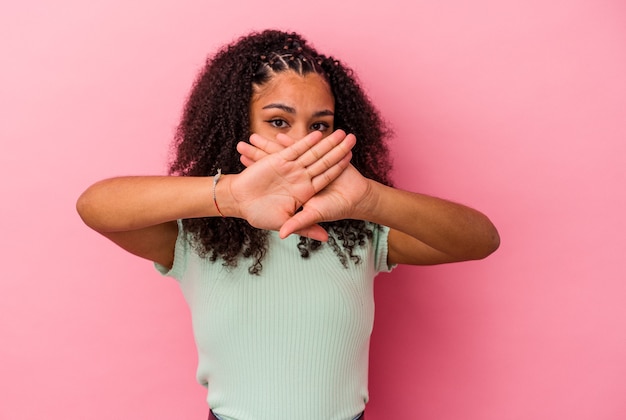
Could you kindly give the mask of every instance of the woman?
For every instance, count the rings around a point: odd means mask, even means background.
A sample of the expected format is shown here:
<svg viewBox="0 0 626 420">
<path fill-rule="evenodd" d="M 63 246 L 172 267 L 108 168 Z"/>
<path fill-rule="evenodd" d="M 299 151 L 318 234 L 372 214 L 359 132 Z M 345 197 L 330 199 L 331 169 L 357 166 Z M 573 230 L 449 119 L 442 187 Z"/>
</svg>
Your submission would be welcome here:
<svg viewBox="0 0 626 420">
<path fill-rule="evenodd" d="M 199 358 L 197 378 L 207 389 L 212 418 L 227 420 L 302 419 L 362 419 L 366 401 L 369 339 L 373 323 L 373 277 L 399 264 L 435 264 L 484 258 L 499 247 L 498 233 L 486 216 L 472 209 L 440 199 L 393 188 L 389 178 L 390 167 L 384 123 L 349 70 L 338 61 L 317 52 L 299 34 L 274 31 L 248 34 L 211 57 L 195 82 L 176 135 L 174 156 L 168 177 L 127 177 L 104 180 L 91 186 L 80 197 L 76 207 L 86 224 L 130 252 L 154 262 L 161 272 L 177 280 L 190 307 Z"/>
</svg>

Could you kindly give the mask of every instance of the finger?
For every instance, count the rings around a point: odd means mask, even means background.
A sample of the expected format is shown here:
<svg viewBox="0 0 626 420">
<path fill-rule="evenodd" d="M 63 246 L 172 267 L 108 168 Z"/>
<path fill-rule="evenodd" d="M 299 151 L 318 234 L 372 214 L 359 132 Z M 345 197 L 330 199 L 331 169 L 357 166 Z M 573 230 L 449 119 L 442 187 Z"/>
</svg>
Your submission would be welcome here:
<svg viewBox="0 0 626 420">
<path fill-rule="evenodd" d="M 267 153 L 255 146 L 245 142 L 239 142 L 236 147 L 237 151 L 241 154 L 241 156 L 253 162 L 257 161 L 268 155 Z"/>
<path fill-rule="evenodd" d="M 256 162 L 242 155 L 240 157 L 240 161 L 246 168 L 249 167 Z"/>
<path fill-rule="evenodd" d="M 284 223 L 279 231 L 279 237 L 283 239 L 293 233 L 298 232 L 307 231 L 307 233 L 318 233 L 316 232 L 312 232 L 313 226 L 319 226 L 316 224 L 322 220 L 321 216 L 318 212 L 312 211 L 307 209 L 306 204 L 302 211 L 295 214 Z M 325 235 L 327 241 L 327 234 L 324 230 Z M 313 238 L 319 240 L 321 239 Z"/>
<path fill-rule="evenodd" d="M 315 131 L 310 133 L 304 137 L 300 140 L 295 142 L 290 146 L 286 148 L 279 152 L 283 158 L 287 161 L 295 161 L 305 153 L 308 151 L 322 140 L 322 133 L 318 131 Z"/>
<path fill-rule="evenodd" d="M 320 192 L 322 190 L 342 174 L 350 164 L 352 156 L 350 151 L 341 161 L 327 169 L 327 170 L 316 176 L 311 179 L 311 183 L 316 193 Z"/>
<path fill-rule="evenodd" d="M 341 143 L 307 167 L 307 172 L 312 178 L 323 174 L 334 166 L 342 162 L 345 164 L 346 155 L 352 157 L 351 150 L 356 143 L 356 137 L 350 133 Z M 346 165 L 344 165 L 341 170 L 345 169 Z"/>
<path fill-rule="evenodd" d="M 322 159 L 327 159 L 326 167 L 330 167 L 346 155 L 354 145 L 355 141 L 354 136 L 347 136 L 346 133 L 341 130 L 337 130 L 317 143 L 312 146 L 298 158 L 298 163 L 304 167 L 308 167 L 312 165 L 316 162 Z M 312 174 L 316 175 L 320 172 Z M 297 144 L 301 142 L 296 142 Z"/>
<path fill-rule="evenodd" d="M 286 148 L 281 143 L 274 141 L 268 139 L 260 135 L 256 134 L 252 134 L 250 137 L 250 143 L 258 148 L 263 151 L 269 154 L 278 152 Z"/>
<path fill-rule="evenodd" d="M 322 242 L 328 242 L 328 234 L 325 229 L 320 226 L 316 224 L 303 229 L 301 229 L 293 233 L 298 235 L 307 237 Z M 288 233 L 285 237 L 290 235 Z"/>
<path fill-rule="evenodd" d="M 296 141 L 287 135 L 282 133 L 278 133 L 280 134 L 277 134 L 276 139 L 278 143 L 285 147 L 289 147 L 295 143 L 295 142 Z"/>
</svg>

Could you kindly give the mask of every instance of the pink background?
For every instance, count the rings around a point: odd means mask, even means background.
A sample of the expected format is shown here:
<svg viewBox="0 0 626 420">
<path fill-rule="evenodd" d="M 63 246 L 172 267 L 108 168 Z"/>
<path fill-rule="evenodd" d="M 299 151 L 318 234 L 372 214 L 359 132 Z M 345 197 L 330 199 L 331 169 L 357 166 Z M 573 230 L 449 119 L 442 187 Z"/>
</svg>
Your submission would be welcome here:
<svg viewBox="0 0 626 420">
<path fill-rule="evenodd" d="M 437 267 L 403 267 L 376 280 L 377 316 L 372 343 L 368 420 L 397 418 L 451 420 L 626 419 L 626 268 L 624 264 L 626 223 L 626 8 L 623 0 L 405 1 L 319 0 L 310 4 L 279 1 L 209 1 L 37 0 L 33 2 L 4 2 L 0 16 L 0 139 L 0 185 L 3 270 L 0 291 L 0 419 L 206 419 L 205 391 L 194 380 L 196 358 L 187 309 L 175 281 L 160 277 L 147 262 L 128 255 L 82 225 L 73 207 L 78 194 L 93 181 L 115 175 L 164 173 L 167 149 L 190 84 L 208 52 L 250 30 L 271 27 L 301 31 L 320 49 L 336 55 L 352 66 L 398 135 L 393 145 L 398 186 L 461 201 L 489 214 L 502 235 L 502 248 L 488 260 Z"/>
</svg>

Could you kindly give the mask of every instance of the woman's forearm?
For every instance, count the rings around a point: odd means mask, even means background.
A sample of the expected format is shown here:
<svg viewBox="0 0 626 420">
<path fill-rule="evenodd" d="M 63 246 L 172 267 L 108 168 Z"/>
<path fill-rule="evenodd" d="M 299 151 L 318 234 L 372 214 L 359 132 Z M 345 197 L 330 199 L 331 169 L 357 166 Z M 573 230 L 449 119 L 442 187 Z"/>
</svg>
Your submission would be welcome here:
<svg viewBox="0 0 626 420">
<path fill-rule="evenodd" d="M 89 187 L 79 198 L 76 205 L 78 213 L 87 225 L 99 232 L 114 232 L 135 230 L 182 218 L 205 217 L 218 215 L 212 199 L 213 177 L 143 176 L 123 177 L 107 179 L 96 183 Z"/>
<path fill-rule="evenodd" d="M 392 188 L 370 180 L 370 186 L 367 198 L 356 207 L 356 218 L 371 221 L 400 231 L 439 251 L 449 255 L 455 260 L 481 259 L 495 251 L 499 245 L 499 235 L 494 225 L 485 215 L 471 208 L 442 199 Z"/>
</svg>

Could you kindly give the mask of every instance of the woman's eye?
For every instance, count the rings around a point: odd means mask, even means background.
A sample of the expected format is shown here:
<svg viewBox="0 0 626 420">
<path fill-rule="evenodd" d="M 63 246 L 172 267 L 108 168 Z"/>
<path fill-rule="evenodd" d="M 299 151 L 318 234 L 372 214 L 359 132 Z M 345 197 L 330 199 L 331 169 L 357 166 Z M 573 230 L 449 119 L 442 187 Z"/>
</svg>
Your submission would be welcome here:
<svg viewBox="0 0 626 420">
<path fill-rule="evenodd" d="M 329 127 L 329 125 L 325 123 L 319 122 L 317 123 L 315 123 L 311 125 L 312 130 L 317 131 L 324 131 L 328 129 Z"/>
<path fill-rule="evenodd" d="M 274 120 L 269 120 L 268 123 L 272 126 L 276 128 L 283 128 L 287 126 L 287 122 L 285 120 L 279 119 L 272 119 Z"/>
</svg>

